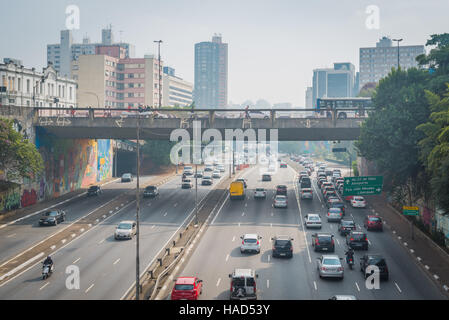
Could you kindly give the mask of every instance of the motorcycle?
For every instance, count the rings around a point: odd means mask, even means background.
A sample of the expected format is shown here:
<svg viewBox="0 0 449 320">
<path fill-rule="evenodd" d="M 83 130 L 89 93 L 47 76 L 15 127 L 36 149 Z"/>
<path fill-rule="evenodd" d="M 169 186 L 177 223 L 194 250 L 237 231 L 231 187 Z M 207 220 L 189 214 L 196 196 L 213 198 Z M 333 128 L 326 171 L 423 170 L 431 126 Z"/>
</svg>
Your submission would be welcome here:
<svg viewBox="0 0 449 320">
<path fill-rule="evenodd" d="M 43 264 L 42 275 L 42 279 L 45 280 L 50 276 L 53 271 L 53 266 L 51 266 L 48 264 Z"/>
<path fill-rule="evenodd" d="M 354 260 L 353 257 L 348 256 L 347 259 L 347 264 L 348 264 L 350 269 L 352 270 L 354 264 Z"/>
</svg>

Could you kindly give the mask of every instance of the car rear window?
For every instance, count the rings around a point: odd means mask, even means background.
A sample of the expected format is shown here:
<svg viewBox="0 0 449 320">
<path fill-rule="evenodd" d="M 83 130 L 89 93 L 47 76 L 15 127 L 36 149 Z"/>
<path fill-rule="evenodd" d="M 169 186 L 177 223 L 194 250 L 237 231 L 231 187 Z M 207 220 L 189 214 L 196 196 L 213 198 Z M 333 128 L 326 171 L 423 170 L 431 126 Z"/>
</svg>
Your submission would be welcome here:
<svg viewBox="0 0 449 320">
<path fill-rule="evenodd" d="M 88 189 L 91 191 L 93 191 L 97 190 L 98 187 L 96 186 L 92 186 Z"/>
<path fill-rule="evenodd" d="M 332 239 L 331 236 L 325 235 L 320 235 L 319 237 L 318 235 L 319 242 L 322 243 L 327 243 L 331 242 Z"/>
<path fill-rule="evenodd" d="M 284 196 L 276 196 L 275 200 L 285 201 L 286 199 L 286 197 Z"/>
<path fill-rule="evenodd" d="M 323 259 L 323 264 L 326 265 L 340 265 L 340 261 L 336 259 L 332 258 L 327 258 Z"/>
<path fill-rule="evenodd" d="M 256 188 L 256 191 L 265 191 L 264 188 Z"/>
<path fill-rule="evenodd" d="M 233 278 L 233 285 L 237 287 L 244 286 L 245 286 L 245 279 L 243 278 Z"/>
<path fill-rule="evenodd" d="M 342 226 L 353 226 L 355 225 L 354 221 L 348 221 L 342 220 L 344 221 L 341 221 Z"/>
<path fill-rule="evenodd" d="M 44 214 L 46 216 L 57 216 L 58 214 L 58 212 L 56 211 L 49 211 Z"/>
<path fill-rule="evenodd" d="M 257 243 L 257 239 L 254 239 L 250 238 L 248 239 L 244 239 L 244 242 L 247 243 Z"/>
<path fill-rule="evenodd" d="M 191 284 L 176 284 L 175 286 L 175 290 L 193 290 L 194 288 L 195 287 Z"/>
<path fill-rule="evenodd" d="M 255 285 L 255 281 L 254 278 L 247 278 L 246 280 L 247 286 L 253 286 Z"/>
<path fill-rule="evenodd" d="M 386 264 L 385 260 L 383 258 L 377 257 L 370 257 L 368 261 L 368 262 L 370 265 L 385 266 Z"/>
<path fill-rule="evenodd" d="M 330 208 L 329 211 L 331 213 L 341 213 L 341 209 L 339 208 Z"/>
<path fill-rule="evenodd" d="M 308 219 L 312 221 L 318 221 L 320 218 L 317 216 L 309 216 L 309 218 Z"/>
<path fill-rule="evenodd" d="M 369 219 L 368 217 L 369 221 L 381 221 L 380 218 L 376 217 L 369 217 Z"/>
<path fill-rule="evenodd" d="M 367 236 L 365 234 L 355 233 L 356 234 L 352 234 L 352 237 L 357 240 L 363 239 Z"/>
<path fill-rule="evenodd" d="M 147 192 L 148 191 L 152 191 L 155 190 L 155 187 L 153 186 L 150 186 L 146 187 Z"/>
<path fill-rule="evenodd" d="M 276 240 L 275 242 L 275 246 L 280 247 L 290 247 L 291 245 L 290 241 L 288 240 Z"/>
<path fill-rule="evenodd" d="M 362 201 L 365 199 L 362 197 L 354 197 L 353 199 L 357 201 Z"/>
</svg>

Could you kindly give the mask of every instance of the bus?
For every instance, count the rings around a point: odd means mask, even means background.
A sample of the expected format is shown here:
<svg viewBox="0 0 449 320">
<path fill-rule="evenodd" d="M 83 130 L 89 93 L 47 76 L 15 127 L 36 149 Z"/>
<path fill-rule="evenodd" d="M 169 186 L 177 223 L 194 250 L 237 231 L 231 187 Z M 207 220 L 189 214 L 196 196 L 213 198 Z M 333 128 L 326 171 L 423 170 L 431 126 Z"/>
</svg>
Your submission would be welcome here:
<svg viewBox="0 0 449 320">
<path fill-rule="evenodd" d="M 315 110 L 316 114 L 323 117 L 332 118 L 332 110 L 337 110 L 337 118 L 341 119 L 363 117 L 367 116 L 366 111 L 372 108 L 372 102 L 371 98 L 361 97 L 351 97 L 349 98 L 318 98 Z"/>
</svg>

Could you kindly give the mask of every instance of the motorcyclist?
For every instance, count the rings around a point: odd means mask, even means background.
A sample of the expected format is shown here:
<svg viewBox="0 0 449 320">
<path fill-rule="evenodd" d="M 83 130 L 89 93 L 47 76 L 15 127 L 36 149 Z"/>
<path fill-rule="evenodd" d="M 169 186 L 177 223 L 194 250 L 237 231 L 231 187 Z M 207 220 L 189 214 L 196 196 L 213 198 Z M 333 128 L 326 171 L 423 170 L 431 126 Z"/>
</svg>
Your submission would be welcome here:
<svg viewBox="0 0 449 320">
<path fill-rule="evenodd" d="M 43 264 L 44 266 L 48 265 L 49 266 L 49 270 L 52 271 L 53 271 L 53 263 L 54 265 L 52 258 L 50 256 L 46 256 L 48 257 L 44 260 Z"/>
<path fill-rule="evenodd" d="M 347 263 L 349 263 L 349 261 L 351 258 L 353 262 L 354 261 L 353 258 L 354 254 L 354 250 L 351 248 L 350 248 L 345 252 L 346 258 Z"/>
</svg>

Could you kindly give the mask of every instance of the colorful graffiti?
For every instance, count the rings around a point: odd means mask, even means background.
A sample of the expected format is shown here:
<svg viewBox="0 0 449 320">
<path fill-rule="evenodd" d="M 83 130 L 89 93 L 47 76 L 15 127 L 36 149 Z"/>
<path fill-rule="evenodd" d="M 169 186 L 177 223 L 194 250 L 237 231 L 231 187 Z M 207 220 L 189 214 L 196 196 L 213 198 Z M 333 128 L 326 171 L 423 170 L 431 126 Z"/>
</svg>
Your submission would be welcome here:
<svg viewBox="0 0 449 320">
<path fill-rule="evenodd" d="M 20 188 L 14 188 L 0 193 L 0 211 L 9 211 L 17 209 L 20 207 Z"/>
<path fill-rule="evenodd" d="M 35 204 L 37 201 L 38 200 L 36 191 L 33 189 L 29 190 L 24 190 L 21 197 L 21 207 L 26 207 Z"/>
</svg>

